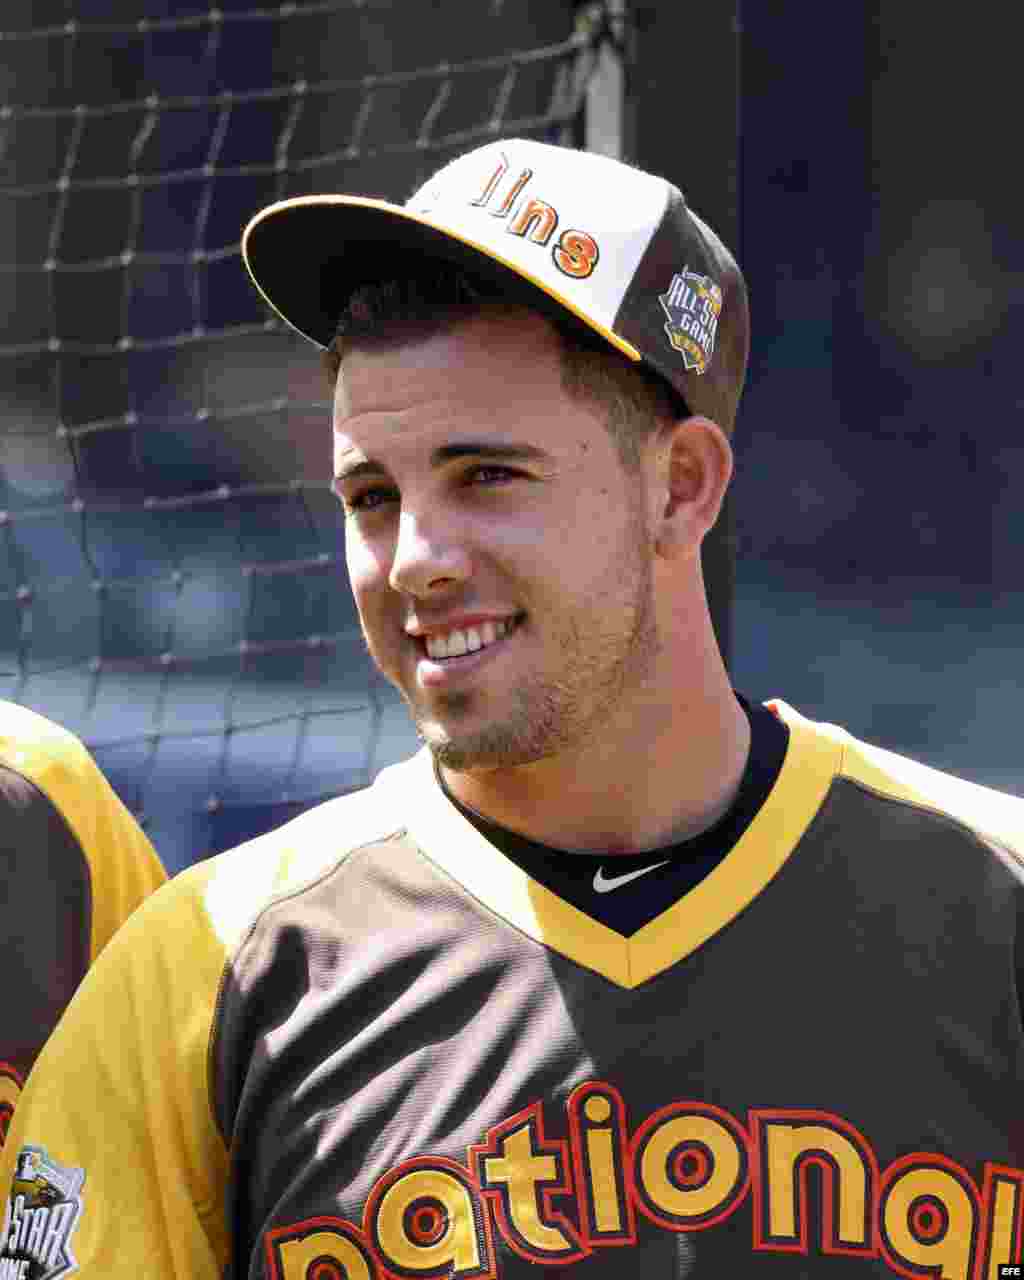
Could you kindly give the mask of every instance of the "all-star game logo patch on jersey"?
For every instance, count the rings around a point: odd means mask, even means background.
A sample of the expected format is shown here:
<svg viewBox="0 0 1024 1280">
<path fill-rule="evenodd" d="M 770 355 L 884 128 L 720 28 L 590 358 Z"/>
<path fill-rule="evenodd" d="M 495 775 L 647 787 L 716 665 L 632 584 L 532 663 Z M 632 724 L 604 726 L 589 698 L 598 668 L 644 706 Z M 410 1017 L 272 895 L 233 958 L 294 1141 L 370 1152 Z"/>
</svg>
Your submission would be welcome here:
<svg viewBox="0 0 1024 1280">
<path fill-rule="evenodd" d="M 700 275 L 685 268 L 682 272 L 676 273 L 666 293 L 658 296 L 667 318 L 664 328 L 674 349 L 681 354 L 686 370 L 703 374 L 714 353 L 719 318 L 721 313 L 723 297 L 721 288 L 709 276 Z"/>
<path fill-rule="evenodd" d="M 4 1209 L 3 1223 L 0 1227 L 0 1280 L 56 1280 L 77 1270 L 77 1263 L 71 1249 L 71 1239 L 82 1211 L 81 1189 L 85 1179 L 83 1168 L 64 1168 L 49 1158 L 43 1147 L 25 1146 L 19 1153 L 11 1192 Z"/>
</svg>

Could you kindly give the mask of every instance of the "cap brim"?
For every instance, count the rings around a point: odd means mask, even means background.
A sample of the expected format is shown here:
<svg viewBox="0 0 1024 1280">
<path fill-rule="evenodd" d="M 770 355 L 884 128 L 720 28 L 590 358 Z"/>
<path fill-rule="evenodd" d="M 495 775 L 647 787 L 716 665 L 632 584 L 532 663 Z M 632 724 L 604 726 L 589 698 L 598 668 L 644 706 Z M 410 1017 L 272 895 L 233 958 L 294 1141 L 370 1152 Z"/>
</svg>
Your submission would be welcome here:
<svg viewBox="0 0 1024 1280">
<path fill-rule="evenodd" d="M 641 361 L 641 351 L 511 259 L 496 253 L 494 249 L 411 210 L 382 200 L 336 194 L 318 194 L 287 199 L 268 206 L 255 215 L 243 232 L 241 247 L 246 269 L 265 302 L 292 328 L 325 350 L 334 340 L 338 318 L 352 293 L 363 285 L 394 277 L 397 259 L 408 254 L 444 261 L 496 279 L 512 287 L 514 282 L 525 282 L 537 303 L 557 304 L 631 360 Z"/>
</svg>

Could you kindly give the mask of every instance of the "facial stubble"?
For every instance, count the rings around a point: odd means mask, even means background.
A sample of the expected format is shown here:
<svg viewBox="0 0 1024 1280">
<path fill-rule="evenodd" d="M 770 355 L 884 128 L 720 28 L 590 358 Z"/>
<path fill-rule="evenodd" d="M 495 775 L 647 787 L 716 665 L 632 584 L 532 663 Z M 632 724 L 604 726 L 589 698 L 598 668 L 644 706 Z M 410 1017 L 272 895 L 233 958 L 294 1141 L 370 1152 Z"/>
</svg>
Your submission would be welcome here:
<svg viewBox="0 0 1024 1280">
<path fill-rule="evenodd" d="M 439 692 L 430 713 L 402 689 L 418 732 L 440 767 L 456 772 L 499 769 L 528 764 L 585 747 L 647 677 L 658 649 L 651 564 L 646 530 L 640 510 L 634 508 L 618 558 L 608 566 L 598 601 L 587 608 L 585 617 L 577 611 L 567 616 L 547 651 L 560 655 L 557 669 L 516 673 L 511 710 L 497 714 L 482 726 L 460 731 L 459 723 L 484 708 L 494 686 Z M 512 633 L 507 643 L 514 644 L 528 639 Z M 531 614 L 524 627 L 536 625 Z"/>
</svg>

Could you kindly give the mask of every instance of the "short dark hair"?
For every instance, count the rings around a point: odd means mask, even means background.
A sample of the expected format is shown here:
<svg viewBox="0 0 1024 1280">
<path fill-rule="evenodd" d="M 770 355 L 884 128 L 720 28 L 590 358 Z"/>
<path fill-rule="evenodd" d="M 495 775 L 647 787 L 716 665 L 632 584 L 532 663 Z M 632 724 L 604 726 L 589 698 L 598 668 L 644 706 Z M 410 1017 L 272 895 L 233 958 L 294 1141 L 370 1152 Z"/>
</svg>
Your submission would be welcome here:
<svg viewBox="0 0 1024 1280">
<path fill-rule="evenodd" d="M 335 340 L 321 357 L 333 392 L 347 345 L 391 346 L 423 336 L 447 331 L 462 321 L 482 313 L 518 309 L 526 305 L 523 296 L 503 288 L 494 281 L 445 264 L 425 264 L 420 261 L 393 279 L 362 286 L 352 294 L 337 322 Z M 624 466 L 634 469 L 639 466 L 641 445 L 663 421 L 692 416 L 678 394 L 659 376 L 619 355 L 599 335 L 554 306 L 540 309 L 559 334 L 562 344 L 562 384 L 571 396 L 592 401 L 604 410 L 605 422 Z"/>
</svg>

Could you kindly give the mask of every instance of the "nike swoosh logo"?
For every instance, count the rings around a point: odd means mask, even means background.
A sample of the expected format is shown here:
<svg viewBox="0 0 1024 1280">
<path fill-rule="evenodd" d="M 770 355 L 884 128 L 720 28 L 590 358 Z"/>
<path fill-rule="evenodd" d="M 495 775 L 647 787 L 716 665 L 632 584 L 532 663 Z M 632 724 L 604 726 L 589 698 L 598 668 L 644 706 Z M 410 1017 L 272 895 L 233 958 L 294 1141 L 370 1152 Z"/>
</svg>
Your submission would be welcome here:
<svg viewBox="0 0 1024 1280">
<path fill-rule="evenodd" d="M 663 866 L 668 865 L 668 860 L 615 877 L 605 878 L 603 868 L 599 867 L 593 878 L 593 890 L 598 893 L 608 893 Z"/>
</svg>

